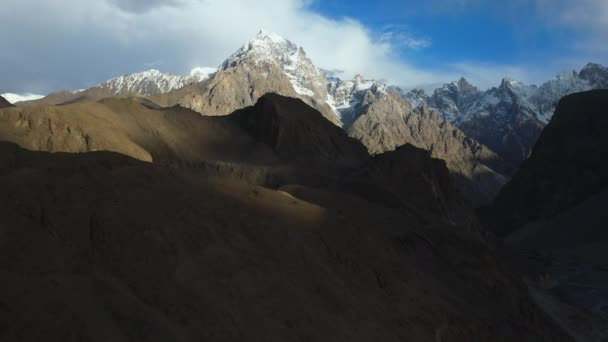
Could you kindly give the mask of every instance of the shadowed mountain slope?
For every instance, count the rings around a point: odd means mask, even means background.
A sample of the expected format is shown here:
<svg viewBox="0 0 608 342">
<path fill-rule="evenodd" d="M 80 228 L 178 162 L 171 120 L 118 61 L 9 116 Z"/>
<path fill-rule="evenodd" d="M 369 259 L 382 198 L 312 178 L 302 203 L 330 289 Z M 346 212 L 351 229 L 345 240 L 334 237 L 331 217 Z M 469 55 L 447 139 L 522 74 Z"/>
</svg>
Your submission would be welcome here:
<svg viewBox="0 0 608 342">
<path fill-rule="evenodd" d="M 410 144 L 431 151 L 433 157 L 445 160 L 454 183 L 463 196 L 476 206 L 488 203 L 494 198 L 507 179 L 501 174 L 504 164 L 501 159 L 487 147 L 474 140 L 469 138 L 457 128 L 445 122 L 437 112 L 425 106 L 414 108 L 398 94 L 387 88 L 373 88 L 368 90 L 359 105 L 352 123 L 347 129 L 349 135 L 361 141 L 368 149 L 370 153 L 375 154 L 393 150 L 401 145 Z"/>
<path fill-rule="evenodd" d="M 215 120 L 183 108 L 152 109 L 132 98 L 109 98 L 96 102 L 88 102 L 62 106 L 5 109 L 0 114 L 0 139 L 13 142 L 28 149 L 55 152 L 85 152 L 103 150 L 118 152 L 141 160 L 159 162 L 216 160 L 258 162 L 262 163 L 271 162 L 277 159 L 268 148 L 256 142 L 237 126 L 225 120 Z"/>
<path fill-rule="evenodd" d="M 470 341 L 472 336 L 480 340 L 505 341 L 569 341 L 529 301 L 526 290 L 492 254 L 479 237 L 450 228 L 428 215 L 425 221 L 362 199 L 324 189 L 300 188 L 312 201 L 300 200 L 286 193 L 226 180 L 212 181 L 192 170 L 168 168 L 108 152 L 74 154 L 25 151 L 15 145 L 0 142 L 0 183 L 5 201 L 0 207 L 0 257 L 1 339 L 27 341 L 103 340 L 122 341 L 219 341 L 252 340 L 367 341 L 371 340 Z"/>
<path fill-rule="evenodd" d="M 273 94 L 267 94 L 258 101 L 255 106 L 246 108 L 230 115 L 230 119 L 235 122 L 259 141 L 263 141 L 275 151 L 281 159 L 286 160 L 318 159 L 338 165 L 351 166 L 357 166 L 366 160 L 368 156 L 366 149 L 358 140 L 348 137 L 345 131 L 334 125 L 328 125 L 328 120 L 322 116 L 320 112 L 305 104 L 302 100 Z"/>
<path fill-rule="evenodd" d="M 548 219 L 582 202 L 608 186 L 608 138 L 604 131 L 608 124 L 608 90 L 596 90 L 567 96 L 561 100 L 554 116 L 541 135 L 530 157 L 513 178 L 503 189 L 495 201 L 494 207 L 503 219 L 501 234 L 508 233 L 524 223 L 540 219 Z"/>
<path fill-rule="evenodd" d="M 488 227 L 504 237 L 508 246 L 521 255 L 528 270 L 530 279 L 539 279 L 537 286 L 549 290 L 541 296 L 537 290 L 535 297 L 542 307 L 580 341 L 604 341 L 608 336 L 608 279 L 606 272 L 608 265 L 608 232 L 606 228 L 608 196 L 608 139 L 604 131 L 608 125 L 608 90 L 597 90 L 565 96 L 560 102 L 554 116 L 542 133 L 530 157 L 497 197 L 493 208 L 481 211 Z"/>
</svg>

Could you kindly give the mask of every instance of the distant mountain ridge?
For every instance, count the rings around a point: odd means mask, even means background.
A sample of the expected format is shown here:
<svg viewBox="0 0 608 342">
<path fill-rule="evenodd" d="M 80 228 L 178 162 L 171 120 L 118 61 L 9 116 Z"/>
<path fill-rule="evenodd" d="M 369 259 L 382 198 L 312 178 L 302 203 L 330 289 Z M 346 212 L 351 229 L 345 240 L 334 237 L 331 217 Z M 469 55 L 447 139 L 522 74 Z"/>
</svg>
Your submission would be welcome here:
<svg viewBox="0 0 608 342">
<path fill-rule="evenodd" d="M 579 72 L 574 71 L 561 73 L 539 87 L 522 83 L 509 78 L 504 78 L 499 86 L 483 91 L 471 85 L 464 79 L 447 84 L 435 90 L 431 97 L 421 90 L 415 89 L 402 95 L 406 99 L 417 106 L 424 104 L 438 111 L 446 121 L 453 123 L 468 136 L 475 139 L 488 146 L 506 160 L 514 171 L 525 158 L 527 158 L 542 129 L 551 119 L 560 99 L 569 94 L 608 87 L 608 68 L 598 64 L 589 63 Z"/>
<path fill-rule="evenodd" d="M 299 98 L 323 114 L 325 118 L 344 129 L 349 135 L 362 141 L 370 153 L 376 154 L 389 151 L 408 143 L 432 151 L 433 157 L 445 159 L 450 170 L 455 177 L 460 177 L 459 187 L 473 203 L 483 204 L 491 200 L 511 174 L 528 155 L 558 101 L 563 95 L 605 85 L 607 75 L 606 68 L 597 64 L 589 64 L 579 73 L 564 73 L 538 87 L 504 78 L 500 86 L 482 91 L 464 79 L 446 84 L 429 95 L 419 89 L 405 94 L 398 88 L 358 75 L 351 80 L 328 77 L 327 73 L 315 66 L 303 48 L 276 34 L 262 30 L 257 35 L 227 58 L 218 68 L 199 68 L 184 76 L 165 74 L 155 70 L 117 77 L 87 90 L 55 93 L 43 99 L 19 104 L 23 106 L 42 104 L 52 105 L 95 100 L 111 96 L 143 96 L 162 107 L 180 106 L 191 109 L 204 115 L 225 115 L 254 104 L 265 94 L 272 93 Z"/>
<path fill-rule="evenodd" d="M 0 109 L 0 187 L 6 200 L 0 206 L 0 232 L 4 252 L 0 258 L 2 341 L 96 341 L 243 341 L 397 341 L 409 338 L 418 341 L 468 341 L 472 335 L 483 341 L 571 341 L 568 337 L 535 306 L 518 274 L 499 258 L 482 234 L 472 211 L 453 190 L 445 162 L 431 158 L 428 152 L 406 144 L 394 151 L 369 157 L 362 145 L 301 100 L 267 93 L 256 104 L 224 117 L 204 116 L 182 107 L 152 108 L 149 100 L 135 97 L 113 98 L 58 106 Z"/>
<path fill-rule="evenodd" d="M 211 77 L 216 71 L 216 69 L 210 68 L 199 68 L 192 69 L 188 75 L 176 75 L 167 73 L 163 73 L 154 69 L 138 73 L 121 76 L 97 85 L 98 88 L 106 89 L 111 93 L 118 96 L 130 95 L 153 96 L 169 92 L 183 87 L 189 84 L 201 82 Z"/>
<path fill-rule="evenodd" d="M 452 175 L 458 179 L 455 183 L 466 197 L 475 204 L 488 203 L 507 179 L 498 171 L 502 168 L 500 160 L 490 149 L 465 136 L 462 132 L 450 125 L 444 125 L 441 119 L 427 110 L 416 110 L 393 89 L 382 82 L 366 79 L 359 74 L 351 80 L 343 80 L 330 76 L 316 67 L 301 47 L 273 33 L 262 30 L 253 38 L 225 60 L 216 70 L 207 69 L 195 75 L 179 76 L 164 74 L 154 70 L 136 74 L 121 76 L 84 91 L 56 93 L 36 102 L 20 104 L 24 106 L 36 104 L 62 104 L 89 101 L 112 96 L 142 96 L 161 107 L 181 106 L 206 115 L 226 115 L 243 108 L 254 105 L 264 94 L 271 93 L 298 98 L 317 110 L 328 120 L 341 127 L 352 137 L 361 140 L 370 153 L 377 154 L 392 150 L 408 143 L 431 151 L 433 157 L 445 159 Z M 463 83 L 463 87 L 474 88 Z"/>
<path fill-rule="evenodd" d="M 186 75 L 177 75 L 169 73 L 163 73 L 157 70 L 153 69 L 117 77 L 101 83 L 93 87 L 86 89 L 71 91 L 61 91 L 52 93 L 41 99 L 21 102 L 17 105 L 25 107 L 43 105 L 58 105 L 84 101 L 95 101 L 106 97 L 117 96 L 157 96 L 175 90 L 182 88 L 193 83 L 199 83 L 207 79 L 215 74 L 216 69 L 212 68 L 204 68 L 198 67 L 193 69 Z"/>
</svg>

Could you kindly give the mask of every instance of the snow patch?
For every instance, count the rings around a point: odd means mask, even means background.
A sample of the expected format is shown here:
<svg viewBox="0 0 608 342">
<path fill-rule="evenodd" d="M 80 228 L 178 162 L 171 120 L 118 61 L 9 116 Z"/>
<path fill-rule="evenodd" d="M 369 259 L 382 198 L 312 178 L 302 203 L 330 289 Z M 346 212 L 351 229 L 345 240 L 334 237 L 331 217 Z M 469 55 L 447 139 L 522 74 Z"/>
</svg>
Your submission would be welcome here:
<svg viewBox="0 0 608 342">
<path fill-rule="evenodd" d="M 163 73 L 158 70 L 154 69 L 132 74 L 120 76 L 98 85 L 98 87 L 109 89 L 116 95 L 135 94 L 147 96 L 156 95 L 160 93 L 166 93 L 183 87 L 194 82 L 200 82 L 210 77 L 215 73 L 216 69 L 212 68 L 193 68 L 189 74 L 184 76 L 167 73 Z"/>
<path fill-rule="evenodd" d="M 21 94 L 9 93 L 5 93 L 0 95 L 12 104 L 14 104 L 18 102 L 36 100 L 46 97 L 43 95 L 28 93 Z"/>
</svg>

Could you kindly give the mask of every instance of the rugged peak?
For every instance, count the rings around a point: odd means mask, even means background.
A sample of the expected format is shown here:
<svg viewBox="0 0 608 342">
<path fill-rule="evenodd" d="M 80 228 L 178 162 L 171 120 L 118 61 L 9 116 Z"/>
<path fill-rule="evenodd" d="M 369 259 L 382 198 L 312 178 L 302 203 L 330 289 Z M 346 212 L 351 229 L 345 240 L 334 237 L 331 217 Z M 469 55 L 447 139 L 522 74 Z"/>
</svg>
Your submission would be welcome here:
<svg viewBox="0 0 608 342">
<path fill-rule="evenodd" d="M 424 89 L 418 89 L 416 88 L 411 90 L 405 95 L 420 96 L 426 96 L 426 93 Z"/>
<path fill-rule="evenodd" d="M 463 76 L 457 81 L 453 81 L 449 83 L 443 84 L 442 88 L 436 89 L 436 91 L 443 92 L 448 92 L 457 93 L 464 92 L 468 93 L 475 92 L 479 92 L 479 89 L 474 86 L 467 81 Z"/>
<path fill-rule="evenodd" d="M 608 105 L 608 90 L 595 90 L 569 95 L 561 99 L 554 116 L 542 133 L 531 154 L 514 177 L 502 190 L 495 203 L 497 214 L 503 213 L 504 217 L 499 217 L 499 234 L 505 234 L 524 223 L 542 218 L 547 219 L 577 205 L 594 194 L 608 186 L 608 163 L 605 158 L 600 157 L 608 146 L 608 136 L 601 133 L 601 128 L 608 126 L 608 118 L 604 112 Z"/>
<path fill-rule="evenodd" d="M 252 41 L 259 40 L 266 40 L 271 41 L 275 43 L 283 43 L 288 42 L 286 39 L 279 35 L 273 32 L 265 30 L 266 29 L 260 29 L 260 30 L 256 36 Z"/>
<path fill-rule="evenodd" d="M 268 93 L 259 98 L 255 106 L 245 108 L 232 114 L 230 118 L 237 121 L 241 127 L 256 139 L 264 143 L 274 150 L 281 159 L 287 161 L 296 161 L 309 163 L 320 162 L 329 162 L 344 165 L 359 165 L 368 158 L 365 147 L 358 141 L 347 136 L 346 132 L 323 117 L 321 113 L 299 99 Z"/>
<path fill-rule="evenodd" d="M 524 86 L 524 84 L 520 81 L 518 81 L 509 77 L 506 77 L 502 79 L 501 84 L 499 87 L 500 88 L 518 88 Z"/>
<path fill-rule="evenodd" d="M 265 62 L 274 62 L 278 64 L 292 64 L 298 60 L 301 54 L 305 57 L 304 50 L 293 43 L 277 34 L 263 30 L 261 30 L 257 35 L 228 58 L 220 67 L 220 69 L 226 69 L 237 66 L 245 61 L 251 60 L 256 63 Z"/>
<path fill-rule="evenodd" d="M 479 92 L 479 89 L 470 83 L 463 77 L 461 77 L 457 83 L 458 87 L 461 91 L 474 92 Z"/>
<path fill-rule="evenodd" d="M 608 68 L 602 65 L 594 63 L 588 63 L 580 72 L 579 77 L 584 80 L 589 82 L 593 88 L 598 89 L 608 88 Z"/>
<path fill-rule="evenodd" d="M 268 74 L 273 72 L 273 68 L 277 68 L 285 73 L 292 85 L 295 92 L 300 95 L 316 98 L 320 102 L 327 98 L 326 86 L 327 82 L 326 78 L 307 56 L 304 49 L 274 33 L 262 30 L 258 34 L 258 35 L 238 50 L 231 56 L 220 66 L 220 70 L 226 70 L 238 67 L 243 65 L 248 72 L 255 72 L 259 74 Z"/>
<path fill-rule="evenodd" d="M 597 63 L 595 63 L 589 62 L 581 71 L 581 72 L 585 70 L 602 70 L 607 68 L 602 65 Z"/>
<path fill-rule="evenodd" d="M 369 80 L 365 78 L 360 74 L 358 74 L 353 78 L 354 86 L 357 90 L 366 90 L 374 87 L 374 86 L 378 87 L 381 84 L 373 80 Z"/>
<path fill-rule="evenodd" d="M 498 93 L 507 94 L 511 94 L 519 100 L 525 100 L 533 96 L 537 93 L 538 88 L 534 85 L 527 85 L 520 81 L 512 79 L 507 77 L 502 80 L 501 84 L 498 88 Z M 528 107 L 532 107 L 531 103 Z"/>
</svg>

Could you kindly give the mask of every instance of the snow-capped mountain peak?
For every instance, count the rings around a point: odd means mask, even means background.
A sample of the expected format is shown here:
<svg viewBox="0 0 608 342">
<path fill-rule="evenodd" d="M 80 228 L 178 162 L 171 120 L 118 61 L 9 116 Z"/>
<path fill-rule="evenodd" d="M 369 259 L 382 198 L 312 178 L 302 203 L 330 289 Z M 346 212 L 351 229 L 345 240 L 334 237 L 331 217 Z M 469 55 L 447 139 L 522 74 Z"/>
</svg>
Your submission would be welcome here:
<svg viewBox="0 0 608 342">
<path fill-rule="evenodd" d="M 300 95 L 321 98 L 326 98 L 326 79 L 322 72 L 315 66 L 305 53 L 304 49 L 275 33 L 263 30 L 261 30 L 257 35 L 228 58 L 220 67 L 222 71 L 242 65 L 252 67 L 267 64 L 275 65 L 285 72 L 289 79 L 296 93 Z"/>
<path fill-rule="evenodd" d="M 265 30 L 266 29 L 260 29 L 255 39 L 256 40 L 270 40 L 276 43 L 282 43 L 287 41 L 286 39 L 279 35 L 273 32 Z"/>
<path fill-rule="evenodd" d="M 537 93 L 537 87 L 533 85 L 527 85 L 520 81 L 507 77 L 502 79 L 501 84 L 498 88 L 493 88 L 485 92 L 483 96 L 468 110 L 465 116 L 473 116 L 482 113 L 493 112 L 497 106 L 509 105 L 513 103 L 518 103 L 524 114 L 534 117 L 535 109 L 533 104 L 529 103 L 529 99 Z"/>
<path fill-rule="evenodd" d="M 377 81 L 365 79 L 362 75 L 358 74 L 351 80 L 342 80 L 338 78 L 331 78 L 327 84 L 327 103 L 338 113 L 346 125 L 354 119 L 354 114 L 358 107 L 362 102 L 366 95 L 370 92 L 374 94 L 385 94 L 387 86 Z"/>
<path fill-rule="evenodd" d="M 578 76 L 582 79 L 588 81 L 592 88 L 608 88 L 608 67 L 603 66 L 599 64 L 593 63 L 588 63 L 580 72 Z"/>
<path fill-rule="evenodd" d="M 295 55 L 299 54 L 300 50 L 298 46 L 277 34 L 263 30 L 260 30 L 258 34 L 234 53 L 226 60 L 221 64 L 220 69 L 227 69 L 238 65 L 244 62 L 252 61 L 257 63 L 268 62 L 278 62 L 282 64 L 290 64 Z"/>
<path fill-rule="evenodd" d="M 523 82 L 513 79 L 509 77 L 506 77 L 502 79 L 501 84 L 498 88 L 503 88 L 508 89 L 506 88 L 515 89 L 520 89 L 525 88 L 525 84 Z"/>
<path fill-rule="evenodd" d="M 193 82 L 200 82 L 210 77 L 215 71 L 215 69 L 207 68 L 195 68 L 189 74 L 184 76 L 167 73 L 163 73 L 156 69 L 152 69 L 137 73 L 120 76 L 100 84 L 96 87 L 107 90 L 114 95 L 130 95 L 134 94 L 146 96 L 152 96 L 157 95 L 181 88 Z"/>
</svg>

